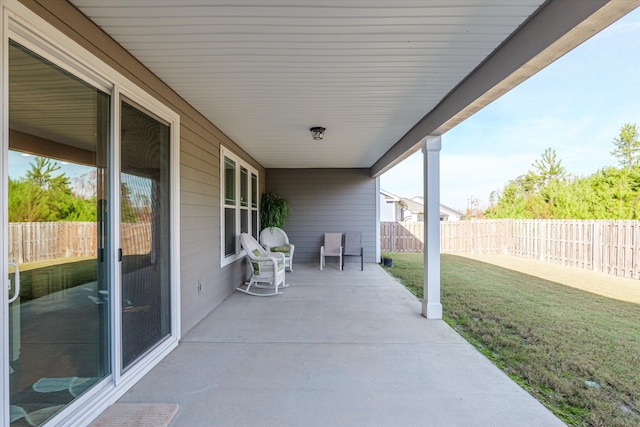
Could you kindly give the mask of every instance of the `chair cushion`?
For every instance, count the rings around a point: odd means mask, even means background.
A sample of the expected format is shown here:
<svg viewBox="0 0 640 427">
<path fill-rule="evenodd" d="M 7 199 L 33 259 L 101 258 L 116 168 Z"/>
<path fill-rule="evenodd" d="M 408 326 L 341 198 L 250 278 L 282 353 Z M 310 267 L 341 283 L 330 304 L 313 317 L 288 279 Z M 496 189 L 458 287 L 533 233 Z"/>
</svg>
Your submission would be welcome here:
<svg viewBox="0 0 640 427">
<path fill-rule="evenodd" d="M 253 269 L 253 273 L 254 275 L 258 275 L 260 272 L 260 262 L 253 261 L 251 262 Z"/>
<path fill-rule="evenodd" d="M 267 261 L 252 261 L 251 264 L 253 269 L 253 273 L 254 275 L 258 275 L 260 274 L 260 270 L 262 266 L 270 265 L 274 265 L 271 262 Z M 280 271 L 285 268 L 285 266 L 284 262 L 278 261 L 278 265 L 277 270 Z"/>
<path fill-rule="evenodd" d="M 255 249 L 252 251 L 253 255 L 258 257 L 262 256 L 262 252 L 259 249 Z"/>
<path fill-rule="evenodd" d="M 290 255 L 290 247 L 288 246 L 276 246 L 269 249 L 273 252 L 280 252 L 288 256 Z"/>
</svg>

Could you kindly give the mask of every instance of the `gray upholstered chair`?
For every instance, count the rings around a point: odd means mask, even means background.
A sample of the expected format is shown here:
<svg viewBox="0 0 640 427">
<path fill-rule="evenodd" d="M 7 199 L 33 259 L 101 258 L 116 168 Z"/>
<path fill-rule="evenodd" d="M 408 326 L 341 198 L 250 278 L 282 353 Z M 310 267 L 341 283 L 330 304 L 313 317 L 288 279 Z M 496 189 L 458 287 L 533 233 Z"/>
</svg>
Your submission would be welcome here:
<svg viewBox="0 0 640 427">
<path fill-rule="evenodd" d="M 362 233 L 358 232 L 345 232 L 345 238 L 344 247 L 342 257 L 343 268 L 344 268 L 345 256 L 359 256 L 361 259 L 361 271 L 363 271 L 363 256 L 362 237 Z"/>
</svg>

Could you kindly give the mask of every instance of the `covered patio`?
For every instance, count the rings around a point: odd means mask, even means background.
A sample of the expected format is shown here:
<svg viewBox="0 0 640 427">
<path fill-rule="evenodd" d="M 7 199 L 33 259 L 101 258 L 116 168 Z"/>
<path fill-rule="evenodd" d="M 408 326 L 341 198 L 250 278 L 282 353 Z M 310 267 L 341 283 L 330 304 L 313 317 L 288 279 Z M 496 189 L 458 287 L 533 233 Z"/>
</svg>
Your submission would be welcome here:
<svg viewBox="0 0 640 427">
<path fill-rule="evenodd" d="M 103 329 L 89 329 L 90 352 L 100 349 L 100 368 L 88 372 L 75 362 L 56 375 L 26 366 L 27 357 L 41 357 L 22 341 L 28 313 L 5 309 L 0 320 L 3 356 L 14 364 L 4 363 L 0 425 L 23 423 L 35 412 L 47 426 L 86 426 L 115 401 L 179 403 L 173 426 L 312 425 L 556 425 L 563 424 L 476 351 L 441 320 L 439 235 L 440 155 L 449 130 L 639 5 L 640 0 L 498 0 L 488 4 L 480 0 L 328 0 L 316 3 L 302 0 L 241 1 L 203 0 L 0 0 L 3 21 L 0 63 L 3 73 L 1 186 L 9 189 L 8 159 L 30 154 L 91 167 L 96 191 L 96 252 L 90 256 L 100 268 L 98 291 L 105 301 L 88 299 Z M 423 169 L 410 178 L 423 180 L 425 231 L 424 303 L 418 301 L 376 265 L 380 258 L 379 177 L 416 151 L 423 151 Z M 260 235 L 261 196 L 269 191 L 289 201 L 290 213 L 284 228 L 296 248 L 296 272 L 287 275 L 291 287 L 275 298 L 257 298 L 233 291 L 247 278 L 245 255 L 238 238 L 241 233 Z M 317 263 L 324 233 L 361 233 L 365 271 L 355 264 L 318 271 Z M 154 249 L 136 251 L 163 269 L 160 280 L 127 276 L 125 230 L 130 224 L 147 224 Z M 34 398 L 24 402 L 11 397 L 52 376 L 58 379 L 95 378 L 95 386 L 54 406 Z M 16 267 L 6 237 L 0 247 L 1 271 L 6 278 L 12 262 L 14 296 L 3 293 L 2 304 L 20 306 Z M 130 176 L 147 177 L 143 187 L 158 197 L 140 193 L 135 207 L 125 185 Z M 8 236 L 9 191 L 3 191 L 0 223 Z M 128 353 L 130 328 L 144 344 Z M 147 326 L 126 319 L 145 316 L 157 307 Z M 323 139 L 314 138 L 311 130 L 325 128 Z M 68 339 L 56 339 L 55 344 L 64 349 Z M 126 206 L 138 208 L 127 219 Z M 28 380 L 13 388 L 19 375 Z M 128 292 L 149 285 L 147 292 Z M 160 259 L 158 249 L 169 249 Z"/>
<path fill-rule="evenodd" d="M 376 264 L 366 264 L 363 273 L 356 264 L 348 264 L 343 272 L 331 263 L 321 272 L 315 264 L 297 265 L 295 272 L 287 275 L 288 287 L 280 297 L 258 298 L 235 292 L 184 337 L 180 346 L 121 398 L 120 402 L 179 403 L 180 409 L 170 426 L 409 426 L 422 425 L 445 426 L 481 425 L 504 426 L 559 426 L 564 424 L 497 368 L 441 320 L 428 320 L 420 315 L 420 302 Z"/>
</svg>

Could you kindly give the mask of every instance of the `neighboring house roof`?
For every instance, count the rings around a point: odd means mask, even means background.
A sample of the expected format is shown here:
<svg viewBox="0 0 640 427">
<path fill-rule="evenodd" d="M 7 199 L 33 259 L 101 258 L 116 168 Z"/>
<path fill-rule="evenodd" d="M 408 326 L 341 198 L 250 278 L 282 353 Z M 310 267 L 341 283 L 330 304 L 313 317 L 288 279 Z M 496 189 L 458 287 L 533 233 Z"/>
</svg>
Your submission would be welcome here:
<svg viewBox="0 0 640 427">
<path fill-rule="evenodd" d="M 440 212 L 442 213 L 446 213 L 450 215 L 456 216 L 460 218 L 461 218 L 465 217 L 465 213 L 463 213 L 447 206 L 442 204 L 440 204 Z"/>
<path fill-rule="evenodd" d="M 423 214 L 424 212 L 424 205 L 421 203 L 412 200 L 407 198 L 401 197 L 400 200 L 403 205 L 408 209 L 413 212 L 417 214 Z"/>
<path fill-rule="evenodd" d="M 401 205 L 410 211 L 415 214 L 423 214 L 424 210 L 423 197 L 419 196 L 415 196 L 411 199 L 399 196 L 382 189 L 380 191 L 387 201 L 392 201 Z M 451 216 L 455 216 L 459 218 L 464 218 L 465 214 L 440 203 L 440 215 Z"/>
<path fill-rule="evenodd" d="M 398 201 L 400 200 L 399 196 L 397 196 L 385 190 L 381 189 L 380 192 L 387 200 Z"/>
</svg>

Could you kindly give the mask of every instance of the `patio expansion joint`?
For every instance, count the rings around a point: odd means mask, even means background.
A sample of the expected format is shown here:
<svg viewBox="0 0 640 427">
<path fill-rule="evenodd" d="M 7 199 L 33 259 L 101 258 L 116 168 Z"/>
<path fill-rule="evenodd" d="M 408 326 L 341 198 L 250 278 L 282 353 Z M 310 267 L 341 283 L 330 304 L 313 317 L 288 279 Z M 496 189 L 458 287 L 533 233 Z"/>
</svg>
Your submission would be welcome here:
<svg viewBox="0 0 640 427">
<path fill-rule="evenodd" d="M 185 344 L 206 345 L 210 344 L 221 345 L 259 345 L 263 346 L 272 345 L 298 345 L 302 346 L 311 345 L 333 345 L 374 346 L 420 346 L 424 345 L 439 346 L 443 345 L 450 346 L 468 346 L 467 342 L 456 342 L 437 340 L 430 340 L 428 341 L 341 341 L 182 341 L 181 344 Z"/>
</svg>

